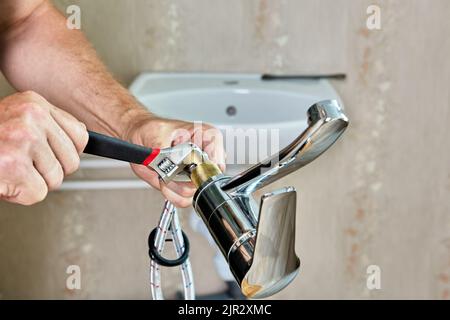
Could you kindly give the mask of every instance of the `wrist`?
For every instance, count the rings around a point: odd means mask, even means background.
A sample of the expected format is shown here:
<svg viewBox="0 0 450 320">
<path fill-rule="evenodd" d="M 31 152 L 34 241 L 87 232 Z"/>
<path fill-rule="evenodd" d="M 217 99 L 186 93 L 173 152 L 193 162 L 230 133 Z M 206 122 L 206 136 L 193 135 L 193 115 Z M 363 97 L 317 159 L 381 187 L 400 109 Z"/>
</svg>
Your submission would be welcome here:
<svg viewBox="0 0 450 320">
<path fill-rule="evenodd" d="M 144 126 L 149 128 L 145 130 L 148 134 L 148 130 L 157 129 L 161 120 L 162 119 L 141 107 L 127 110 L 121 117 L 121 121 L 124 125 L 121 131 L 120 136 L 121 139 L 129 141 L 133 143 L 143 145 L 142 129 Z"/>
</svg>

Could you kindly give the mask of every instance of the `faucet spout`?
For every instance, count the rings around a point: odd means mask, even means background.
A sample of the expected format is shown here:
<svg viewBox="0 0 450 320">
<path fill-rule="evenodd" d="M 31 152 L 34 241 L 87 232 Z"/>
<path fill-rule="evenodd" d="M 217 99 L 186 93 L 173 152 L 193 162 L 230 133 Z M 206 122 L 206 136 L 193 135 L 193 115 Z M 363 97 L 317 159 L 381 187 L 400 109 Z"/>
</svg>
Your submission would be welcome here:
<svg viewBox="0 0 450 320">
<path fill-rule="evenodd" d="M 316 103 L 309 108 L 307 112 L 308 118 L 308 128 L 290 144 L 279 152 L 231 179 L 222 186 L 222 190 L 234 190 L 236 193 L 249 194 L 279 179 L 311 162 L 330 147 L 340 136 L 344 131 L 348 125 L 348 120 L 341 108 L 336 100 L 325 100 Z"/>
</svg>

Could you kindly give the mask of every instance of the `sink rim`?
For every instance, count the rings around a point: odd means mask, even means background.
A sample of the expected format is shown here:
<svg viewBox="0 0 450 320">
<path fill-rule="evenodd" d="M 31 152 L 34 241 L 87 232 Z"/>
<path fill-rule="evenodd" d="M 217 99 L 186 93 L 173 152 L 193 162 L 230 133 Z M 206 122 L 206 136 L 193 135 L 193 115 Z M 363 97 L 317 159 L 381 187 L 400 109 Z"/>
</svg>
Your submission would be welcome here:
<svg viewBox="0 0 450 320">
<path fill-rule="evenodd" d="M 169 91 L 176 91 L 184 89 L 189 90 L 197 88 L 209 89 L 212 88 L 233 88 L 246 89 L 251 86 L 254 89 L 272 89 L 276 88 L 283 91 L 289 91 L 307 93 L 314 95 L 328 93 L 330 96 L 323 99 L 337 99 L 343 105 L 339 96 L 327 79 L 271 80 L 262 80 L 262 75 L 255 73 L 207 73 L 171 72 L 167 73 L 155 72 L 142 72 L 132 82 L 129 87 L 129 91 L 137 97 L 143 95 L 154 94 Z M 160 82 L 160 85 L 165 82 L 166 86 L 165 90 L 161 92 L 160 88 L 156 88 L 145 86 L 151 82 L 155 83 Z M 239 82 L 236 84 L 224 84 L 224 82 L 232 80 Z M 176 86 L 178 80 L 182 85 Z M 172 83 L 172 87 L 166 84 Z M 187 78 L 190 81 L 186 82 Z M 213 82 L 210 80 L 217 80 Z"/>
</svg>

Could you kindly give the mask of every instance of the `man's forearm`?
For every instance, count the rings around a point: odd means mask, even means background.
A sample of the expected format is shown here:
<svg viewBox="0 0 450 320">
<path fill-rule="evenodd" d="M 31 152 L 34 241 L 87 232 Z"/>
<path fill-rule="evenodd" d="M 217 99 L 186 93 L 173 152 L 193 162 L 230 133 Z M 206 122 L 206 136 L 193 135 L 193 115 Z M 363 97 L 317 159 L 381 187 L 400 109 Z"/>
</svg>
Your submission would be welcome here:
<svg viewBox="0 0 450 320">
<path fill-rule="evenodd" d="M 65 19 L 49 2 L 43 2 L 30 16 L 8 28 L 1 36 L 0 66 L 3 72 L 12 85 L 19 91 L 32 90 L 37 92 L 55 105 L 69 112 L 86 124 L 89 129 L 120 137 L 126 137 L 132 119 L 138 119 L 150 116 L 123 87 L 112 77 L 98 58 L 83 34 L 78 30 L 67 29 Z"/>
</svg>

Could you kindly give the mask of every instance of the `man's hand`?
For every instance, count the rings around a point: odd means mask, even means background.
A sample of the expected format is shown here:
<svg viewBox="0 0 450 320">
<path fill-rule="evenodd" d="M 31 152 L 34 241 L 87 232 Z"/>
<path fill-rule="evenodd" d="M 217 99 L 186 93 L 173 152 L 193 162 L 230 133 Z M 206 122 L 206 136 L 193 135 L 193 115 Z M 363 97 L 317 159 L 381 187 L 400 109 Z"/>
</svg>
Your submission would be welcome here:
<svg viewBox="0 0 450 320">
<path fill-rule="evenodd" d="M 21 91 L 32 90 L 45 96 L 50 103 L 64 109 L 83 122 L 91 130 L 151 147 L 165 147 L 191 140 L 209 154 L 212 160 L 218 162 L 224 170 L 222 138 L 219 131 L 206 125 L 194 133 L 194 124 L 157 118 L 147 112 L 108 72 L 80 30 L 71 30 L 66 27 L 66 18 L 58 12 L 49 0 L 0 0 L 0 67 L 4 75 L 16 90 Z M 11 163 L 17 158 L 21 158 L 21 171 L 17 170 L 14 182 L 10 176 L 0 176 L 0 182 L 5 181 L 0 192 L 11 200 L 19 198 L 18 194 L 34 196 L 25 202 L 32 203 L 44 197 L 46 192 L 46 185 L 52 188 L 60 183 L 62 176 L 59 166 L 48 163 L 57 163 L 64 168 L 66 162 L 65 157 L 78 159 L 77 152 L 82 151 L 87 139 L 85 128 L 75 129 L 79 125 L 76 120 L 39 98 L 37 104 L 40 108 L 39 125 L 34 125 L 33 136 L 38 130 L 41 134 L 35 136 L 36 143 L 27 142 L 27 146 L 21 146 L 14 134 L 1 130 L 0 139 L 8 142 L 0 145 L 0 172 L 5 172 L 2 167 L 14 172 L 14 167 Z M 161 185 L 155 172 L 142 166 L 133 166 L 134 171 L 142 178 L 161 191 L 165 197 L 179 207 L 185 207 L 190 205 L 194 189 L 191 183 L 171 183 L 167 186 Z M 64 132 L 67 146 L 63 143 L 57 143 L 54 132 L 49 129 L 48 122 L 57 123 Z M 10 117 L 22 117 L 15 108 L 10 108 L 9 113 L 0 110 L 0 126 L 8 125 Z M 1 101 L 3 110 L 19 97 L 14 96 Z M 30 183 L 41 186 L 39 194 L 31 192 Z M 59 121 L 64 118 L 71 123 L 72 130 L 68 128 Z M 64 172 L 69 174 L 79 162 L 72 159 L 75 163 Z M 20 107 L 26 109 L 28 113 L 34 114 L 31 107 Z M 7 148 L 15 151 L 14 156 L 8 155 Z M 46 144 L 43 131 L 51 139 Z M 71 151 L 60 152 L 71 145 Z M 77 130 L 84 132 L 76 134 L 72 133 Z M 55 172 L 47 173 L 52 168 Z M 47 112 L 45 117 L 43 110 Z"/>
<path fill-rule="evenodd" d="M 79 166 L 79 155 L 87 144 L 88 136 L 85 125 L 66 112 L 57 108 L 49 103 L 44 98 L 33 92 L 16 93 L 0 101 L 0 198 L 15 203 L 31 205 L 44 199 L 48 191 L 57 188 L 62 182 L 64 176 L 73 173 Z"/>
<path fill-rule="evenodd" d="M 225 155 L 223 145 L 223 138 L 221 133 L 218 129 L 206 124 L 199 125 L 187 122 L 157 118 L 149 115 L 145 115 L 139 121 L 131 122 L 131 126 L 128 132 L 128 139 L 134 143 L 146 146 L 160 148 L 164 148 L 187 142 L 192 142 L 204 150 L 208 155 L 211 161 L 217 163 L 223 172 L 225 169 Z M 195 186 L 190 182 L 171 182 L 167 185 L 162 182 L 154 171 L 142 165 L 132 165 L 133 171 L 141 178 L 157 189 L 160 190 L 167 200 L 170 200 L 176 207 L 187 207 L 192 204 L 192 198 L 195 192 Z"/>
</svg>

